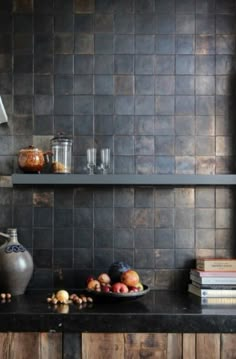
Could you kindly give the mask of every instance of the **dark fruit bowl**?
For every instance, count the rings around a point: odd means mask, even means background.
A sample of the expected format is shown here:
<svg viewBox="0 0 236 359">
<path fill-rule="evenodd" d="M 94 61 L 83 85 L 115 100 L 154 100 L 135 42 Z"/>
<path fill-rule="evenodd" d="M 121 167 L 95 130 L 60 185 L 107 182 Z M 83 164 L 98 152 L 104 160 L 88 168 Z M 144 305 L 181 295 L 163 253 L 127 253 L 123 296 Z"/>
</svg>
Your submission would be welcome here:
<svg viewBox="0 0 236 359">
<path fill-rule="evenodd" d="M 118 301 L 125 300 L 132 300 L 137 299 L 145 295 L 149 292 L 150 288 L 148 286 L 144 285 L 143 286 L 144 289 L 142 291 L 125 293 L 103 292 L 99 292 L 89 289 L 86 288 L 85 290 L 86 294 L 91 296 L 95 299 L 104 300 L 116 301 L 117 299 Z"/>
</svg>

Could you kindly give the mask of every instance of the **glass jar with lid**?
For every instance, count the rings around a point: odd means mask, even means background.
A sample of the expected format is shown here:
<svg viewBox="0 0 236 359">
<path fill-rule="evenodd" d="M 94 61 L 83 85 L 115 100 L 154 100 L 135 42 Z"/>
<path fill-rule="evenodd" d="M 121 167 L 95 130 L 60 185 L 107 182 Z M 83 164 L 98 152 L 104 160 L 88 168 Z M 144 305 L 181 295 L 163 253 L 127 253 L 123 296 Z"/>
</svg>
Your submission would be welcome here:
<svg viewBox="0 0 236 359">
<path fill-rule="evenodd" d="M 55 173 L 71 173 L 72 155 L 72 139 L 67 137 L 62 133 L 59 133 L 58 135 L 51 139 L 52 163 L 52 172 Z"/>
</svg>

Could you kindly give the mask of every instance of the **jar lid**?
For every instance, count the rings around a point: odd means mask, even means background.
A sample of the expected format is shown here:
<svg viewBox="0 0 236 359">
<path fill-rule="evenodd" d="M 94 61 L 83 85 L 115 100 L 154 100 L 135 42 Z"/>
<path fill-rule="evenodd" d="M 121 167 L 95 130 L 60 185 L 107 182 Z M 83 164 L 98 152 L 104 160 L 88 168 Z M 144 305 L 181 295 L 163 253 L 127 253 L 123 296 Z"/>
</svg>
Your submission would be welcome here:
<svg viewBox="0 0 236 359">
<path fill-rule="evenodd" d="M 67 137 L 63 134 L 65 133 L 58 133 L 55 137 L 50 140 L 51 143 L 55 142 L 66 143 L 72 143 L 72 139 L 69 137 Z"/>
</svg>

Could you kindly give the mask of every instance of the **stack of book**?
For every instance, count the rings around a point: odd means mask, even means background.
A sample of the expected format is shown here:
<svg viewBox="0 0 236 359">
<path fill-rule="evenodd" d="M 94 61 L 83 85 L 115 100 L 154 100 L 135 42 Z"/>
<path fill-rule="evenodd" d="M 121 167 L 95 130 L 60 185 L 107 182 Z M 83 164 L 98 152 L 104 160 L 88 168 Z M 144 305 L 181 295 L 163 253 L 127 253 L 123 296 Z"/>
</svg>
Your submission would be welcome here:
<svg viewBox="0 0 236 359">
<path fill-rule="evenodd" d="M 207 303 L 236 303 L 236 259 L 200 258 L 196 260 L 196 269 L 191 269 L 190 274 L 190 278 L 191 282 L 188 287 L 189 292 L 203 298 L 202 302 Z"/>
</svg>

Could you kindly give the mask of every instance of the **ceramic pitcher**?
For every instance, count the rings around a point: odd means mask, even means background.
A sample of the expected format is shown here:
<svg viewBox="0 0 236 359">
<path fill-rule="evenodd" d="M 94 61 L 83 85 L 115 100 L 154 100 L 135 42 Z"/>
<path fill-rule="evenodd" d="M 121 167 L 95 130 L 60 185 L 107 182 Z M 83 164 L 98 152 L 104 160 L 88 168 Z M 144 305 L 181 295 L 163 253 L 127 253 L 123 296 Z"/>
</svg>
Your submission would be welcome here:
<svg viewBox="0 0 236 359">
<path fill-rule="evenodd" d="M 17 233 L 17 229 L 13 228 L 10 228 L 7 230 L 7 234 L 0 232 L 0 236 L 5 239 L 4 243 L 0 247 L 0 291 L 6 293 L 10 293 L 13 295 L 20 295 L 24 293 L 30 280 L 32 276 L 33 270 L 33 262 L 32 258 L 30 254 L 23 245 L 18 242 Z"/>
</svg>

